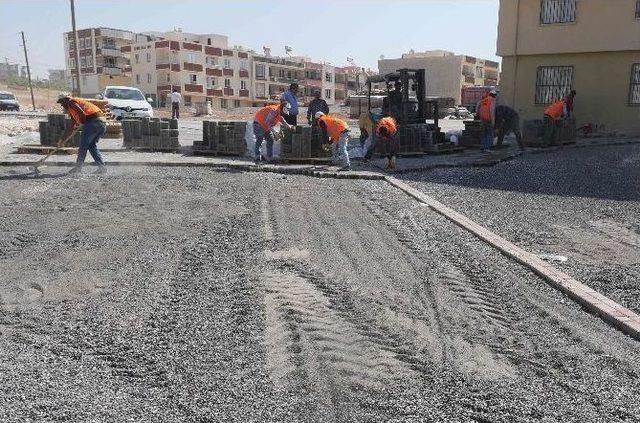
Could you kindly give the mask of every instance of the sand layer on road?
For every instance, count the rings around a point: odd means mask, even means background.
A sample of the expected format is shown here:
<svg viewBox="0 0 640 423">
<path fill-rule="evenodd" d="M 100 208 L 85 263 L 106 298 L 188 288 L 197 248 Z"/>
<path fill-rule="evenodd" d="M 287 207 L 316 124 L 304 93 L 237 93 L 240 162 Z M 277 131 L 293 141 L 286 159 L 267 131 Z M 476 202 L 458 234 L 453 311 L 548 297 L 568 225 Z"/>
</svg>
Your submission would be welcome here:
<svg viewBox="0 0 640 423">
<path fill-rule="evenodd" d="M 640 420 L 637 344 L 576 306 L 529 272 L 383 182 L 330 180 L 267 174 L 248 174 L 197 169 L 154 169 L 117 167 L 107 176 L 58 177 L 56 169 L 38 179 L 10 179 L 22 169 L 2 169 L 0 215 L 3 227 L 0 244 L 0 420 L 230 421 L 479 421 L 504 422 L 562 421 L 569 422 Z"/>
</svg>

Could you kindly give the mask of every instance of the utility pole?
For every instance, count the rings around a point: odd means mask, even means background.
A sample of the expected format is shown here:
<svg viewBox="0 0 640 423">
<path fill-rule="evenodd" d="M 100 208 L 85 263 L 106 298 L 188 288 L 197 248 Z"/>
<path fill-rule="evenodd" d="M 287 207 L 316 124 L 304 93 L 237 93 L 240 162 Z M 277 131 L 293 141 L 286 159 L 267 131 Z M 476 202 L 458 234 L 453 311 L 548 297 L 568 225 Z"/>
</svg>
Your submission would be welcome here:
<svg viewBox="0 0 640 423">
<path fill-rule="evenodd" d="M 36 110 L 34 97 L 31 78 L 30 69 L 28 58 L 24 32 L 22 31 L 21 33 L 22 39 L 25 58 L 27 70 L 28 79 L 33 110 L 34 111 Z"/>
<path fill-rule="evenodd" d="M 80 63 L 79 46 L 79 42 L 76 29 L 75 12 L 74 0 L 70 0 L 72 27 L 73 36 L 75 48 L 74 47 L 75 53 L 75 62 L 76 71 L 75 75 L 77 91 L 77 95 L 79 96 L 81 95 L 80 76 Z"/>
</svg>

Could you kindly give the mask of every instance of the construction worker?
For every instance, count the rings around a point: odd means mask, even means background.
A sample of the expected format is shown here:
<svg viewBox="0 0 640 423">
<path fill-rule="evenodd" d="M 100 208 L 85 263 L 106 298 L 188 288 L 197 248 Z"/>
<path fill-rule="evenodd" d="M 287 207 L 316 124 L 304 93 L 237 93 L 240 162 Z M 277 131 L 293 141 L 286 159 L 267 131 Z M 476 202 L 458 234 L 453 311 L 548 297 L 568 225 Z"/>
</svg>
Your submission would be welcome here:
<svg viewBox="0 0 640 423">
<path fill-rule="evenodd" d="M 360 139 L 363 157 L 363 163 L 367 163 L 370 159 L 373 153 L 373 148 L 372 146 L 375 142 L 375 122 L 379 119 L 373 112 L 367 112 L 369 113 L 362 114 L 359 119 Z"/>
<path fill-rule="evenodd" d="M 575 97 L 577 93 L 576 90 L 571 90 L 569 94 L 564 98 L 564 100 L 567 106 L 567 116 L 565 117 L 571 117 L 573 114 Z"/>
<path fill-rule="evenodd" d="M 334 164 L 338 162 L 339 156 L 342 156 L 343 166 L 340 170 L 350 170 L 350 160 L 347 149 L 350 138 L 350 134 L 349 125 L 343 120 L 330 116 L 326 115 L 322 112 L 316 112 L 315 117 L 319 126 L 323 132 L 324 139 L 332 141 L 332 152 Z"/>
<path fill-rule="evenodd" d="M 496 130 L 498 139 L 497 146 L 502 146 L 505 136 L 512 132 L 514 133 L 520 150 L 525 150 L 522 141 L 522 136 L 520 128 L 520 118 L 518 113 L 513 109 L 507 106 L 499 105 L 495 107 Z"/>
<path fill-rule="evenodd" d="M 267 161 L 271 161 L 273 154 L 273 146 L 274 140 L 272 130 L 276 125 L 281 124 L 290 129 L 294 127 L 286 122 L 285 117 L 289 114 L 291 107 L 289 103 L 283 102 L 279 104 L 269 105 L 259 109 L 255 115 L 253 125 L 253 130 L 256 140 L 254 151 L 256 164 L 260 163 L 261 157 L 260 149 L 265 138 L 267 142 Z"/>
<path fill-rule="evenodd" d="M 545 133 L 544 137 L 547 146 L 557 145 L 558 130 L 564 117 L 568 115 L 566 100 L 562 99 L 551 104 L 544 112 Z"/>
<path fill-rule="evenodd" d="M 387 169 L 393 169 L 396 165 L 396 157 L 399 147 L 397 124 L 396 120 L 392 117 L 384 117 L 377 123 L 375 132 L 376 136 L 375 140 L 364 156 L 368 159 L 372 156 L 376 143 L 378 139 L 384 142 L 388 160 Z"/>
<path fill-rule="evenodd" d="M 319 90 L 314 92 L 314 99 L 310 102 L 308 107 L 307 118 L 309 125 L 317 126 L 317 122 L 314 118 L 317 112 L 322 112 L 325 114 L 329 114 L 329 107 L 326 101 L 321 98 L 321 93 Z"/>
<path fill-rule="evenodd" d="M 279 101 L 288 103 L 290 106 L 290 110 L 289 114 L 283 116 L 288 124 L 295 126 L 297 125 L 297 116 L 299 112 L 298 107 L 298 102 L 297 95 L 299 87 L 297 83 L 292 83 L 287 90 L 283 92 Z"/>
<path fill-rule="evenodd" d="M 174 88 L 170 96 L 171 100 L 172 119 L 179 119 L 180 115 L 180 105 L 182 101 L 182 97 L 180 93 Z"/>
<path fill-rule="evenodd" d="M 497 91 L 492 90 L 484 96 L 477 106 L 478 114 L 479 118 L 482 123 L 482 128 L 481 147 L 483 152 L 490 152 L 494 142 L 495 134 L 494 129 L 496 121 L 496 115 L 495 115 Z"/>
<path fill-rule="evenodd" d="M 97 144 L 106 131 L 106 122 L 102 110 L 94 104 L 82 98 L 75 98 L 65 94 L 61 94 L 57 101 L 71 118 L 73 126 L 63 134 L 63 138 L 69 136 L 78 126 L 82 126 L 82 131 L 80 143 L 78 150 L 76 164 L 69 173 L 74 174 L 81 172 L 86 156 L 88 150 L 98 167 L 97 173 L 100 174 L 106 173 L 105 163 L 99 150 Z"/>
</svg>

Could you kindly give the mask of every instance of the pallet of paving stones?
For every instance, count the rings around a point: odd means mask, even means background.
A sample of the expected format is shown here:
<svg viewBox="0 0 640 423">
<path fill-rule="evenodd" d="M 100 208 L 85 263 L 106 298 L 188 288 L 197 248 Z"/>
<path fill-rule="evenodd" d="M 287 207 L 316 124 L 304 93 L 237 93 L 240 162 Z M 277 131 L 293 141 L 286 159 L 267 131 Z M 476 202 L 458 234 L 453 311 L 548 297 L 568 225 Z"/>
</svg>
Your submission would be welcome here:
<svg viewBox="0 0 640 423">
<path fill-rule="evenodd" d="M 125 119 L 121 121 L 123 134 L 123 147 L 143 151 L 176 151 L 180 148 L 179 139 L 178 121 L 176 119 L 162 118 L 143 118 L 139 119 Z"/>
<path fill-rule="evenodd" d="M 546 130 L 546 126 L 544 120 L 527 120 L 523 122 L 522 131 L 523 144 L 528 147 L 543 147 L 547 145 L 547 141 L 544 139 Z M 577 136 L 576 120 L 572 118 L 563 120 L 557 134 L 557 143 L 563 145 L 572 144 L 576 142 Z"/>
<path fill-rule="evenodd" d="M 47 114 L 47 121 L 40 121 L 39 124 L 40 144 L 43 146 L 56 146 L 65 132 L 72 127 L 72 120 L 65 114 Z M 67 141 L 65 145 L 67 147 L 75 147 L 80 146 L 81 130 L 77 130 L 72 139 Z"/>
<path fill-rule="evenodd" d="M 24 144 L 16 147 L 16 154 L 40 154 L 45 155 L 54 152 L 58 155 L 75 155 L 79 149 L 76 147 L 63 147 L 59 148 L 55 146 L 46 146 L 35 144 Z"/>
<path fill-rule="evenodd" d="M 434 138 L 434 130 L 433 125 L 427 124 L 410 124 L 406 125 L 401 125 L 398 130 L 398 136 L 399 144 L 397 153 L 405 156 L 410 155 L 418 156 L 424 155 L 426 151 L 432 150 L 435 142 L 438 142 Z M 385 156 L 388 154 L 388 143 L 384 142 L 376 143 L 375 151 L 376 155 Z"/>
<path fill-rule="evenodd" d="M 282 129 L 283 133 L 281 144 L 280 156 L 282 160 L 288 160 L 291 164 L 295 161 L 299 162 L 303 161 L 310 162 L 316 159 L 325 163 L 331 156 L 331 151 L 323 146 L 328 144 L 323 141 L 322 131 L 319 127 L 315 127 L 304 125 L 295 126 L 292 131 L 285 128 Z"/>
<path fill-rule="evenodd" d="M 462 147 L 470 147 L 481 148 L 481 141 L 483 130 L 483 123 L 479 120 L 473 120 L 471 121 L 464 121 L 465 128 L 462 133 L 458 141 L 458 145 Z"/>
<path fill-rule="evenodd" d="M 194 142 L 193 150 L 195 154 L 208 155 L 231 156 L 243 156 L 246 152 L 246 146 L 245 135 L 247 122 L 243 121 L 204 121 L 203 122 L 203 140 Z"/>
</svg>

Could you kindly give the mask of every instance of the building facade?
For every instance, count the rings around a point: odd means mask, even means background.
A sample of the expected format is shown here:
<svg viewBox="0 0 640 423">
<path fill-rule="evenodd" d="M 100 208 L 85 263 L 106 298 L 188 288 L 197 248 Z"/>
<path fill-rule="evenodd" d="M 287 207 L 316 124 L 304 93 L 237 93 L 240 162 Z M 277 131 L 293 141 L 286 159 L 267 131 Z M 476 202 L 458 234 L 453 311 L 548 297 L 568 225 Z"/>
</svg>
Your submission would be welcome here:
<svg viewBox="0 0 640 423">
<path fill-rule="evenodd" d="M 498 53 L 503 59 L 500 101 L 511 105 L 520 112 L 523 119 L 541 119 L 548 104 L 566 94 L 572 89 L 576 90 L 575 116 L 579 125 L 589 123 L 603 126 L 608 130 L 640 135 L 640 0 L 524 0 L 501 0 L 499 16 Z"/>
<path fill-rule="evenodd" d="M 185 105 L 209 102 L 214 109 L 251 106 L 253 101 L 251 63 L 251 54 L 240 47 L 229 47 L 227 37 L 219 34 L 191 34 L 180 31 L 172 31 L 164 33 L 147 33 L 151 40 L 122 47 L 122 52 L 129 57 L 131 65 L 132 85 L 139 88 L 147 96 L 157 99 L 157 105 L 166 106 L 168 94 L 175 90 L 182 94 Z"/>
<path fill-rule="evenodd" d="M 106 85 L 130 85 L 131 81 L 128 58 L 120 52 L 122 47 L 138 42 L 147 40 L 147 36 L 129 31 L 111 28 L 100 27 L 77 30 L 80 66 L 80 93 L 84 96 L 92 96 L 102 92 Z M 72 83 L 72 89 L 77 90 L 76 83 L 74 77 L 76 70 L 76 43 L 72 32 L 66 32 L 63 36 L 67 77 Z"/>
<path fill-rule="evenodd" d="M 388 74 L 403 68 L 416 69 L 424 69 L 426 80 L 426 96 L 454 98 L 456 104 L 461 104 L 461 95 L 463 87 L 482 86 L 497 86 L 499 79 L 499 63 L 490 60 L 480 59 L 465 55 L 457 55 L 451 52 L 439 50 L 422 52 L 410 52 L 397 59 L 382 59 L 378 61 L 378 65 L 380 74 Z"/>
</svg>

